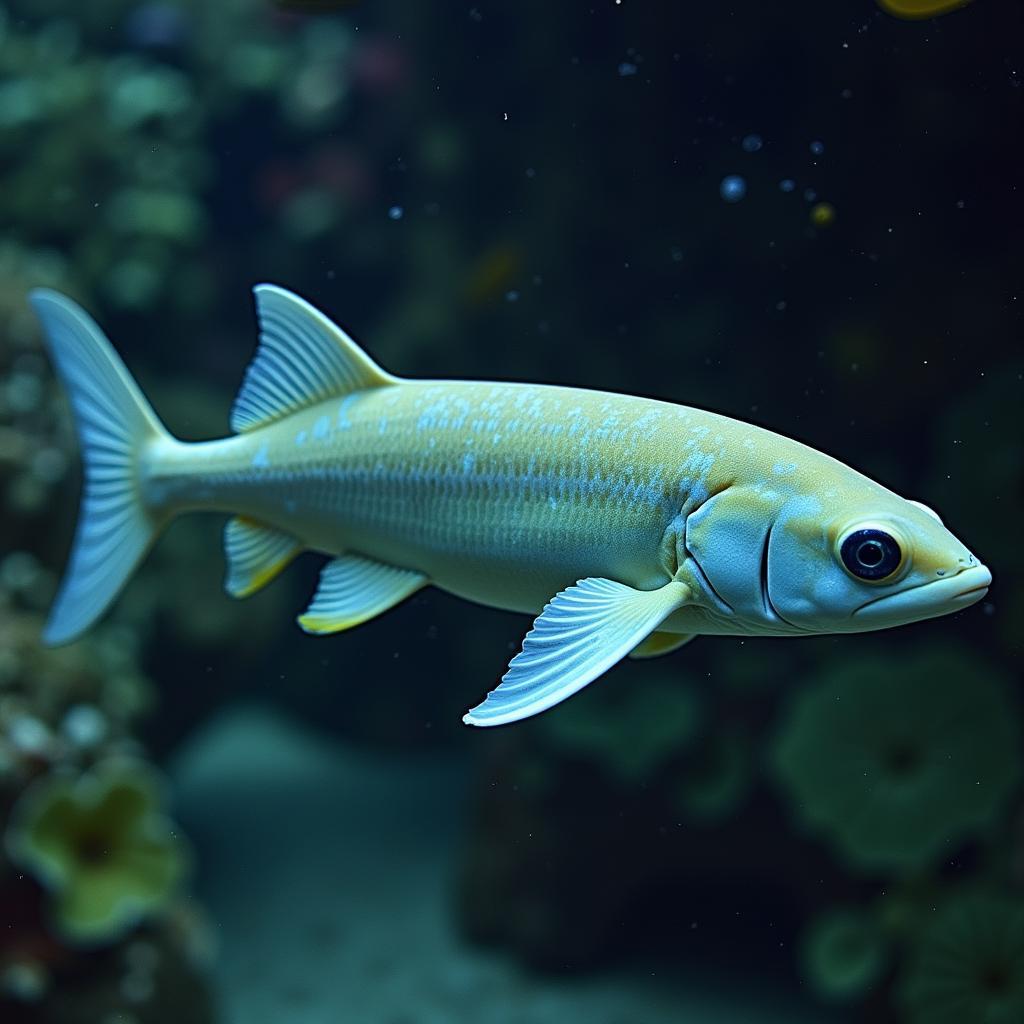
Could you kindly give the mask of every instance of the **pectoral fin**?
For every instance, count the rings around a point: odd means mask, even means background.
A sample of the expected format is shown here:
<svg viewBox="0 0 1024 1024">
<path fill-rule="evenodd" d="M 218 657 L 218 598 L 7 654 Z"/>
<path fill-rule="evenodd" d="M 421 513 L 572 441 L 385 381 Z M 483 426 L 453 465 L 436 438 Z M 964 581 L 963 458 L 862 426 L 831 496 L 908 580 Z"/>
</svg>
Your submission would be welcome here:
<svg viewBox="0 0 1024 1024">
<path fill-rule="evenodd" d="M 673 652 L 694 639 L 697 634 L 678 634 L 659 631 L 655 631 L 639 644 L 630 652 L 629 657 L 633 659 L 648 659 L 658 657 Z"/>
<path fill-rule="evenodd" d="M 428 577 L 416 571 L 398 568 L 355 555 L 343 555 L 329 562 L 322 571 L 318 588 L 308 609 L 298 619 L 299 625 L 307 632 L 320 635 L 342 631 L 360 624 L 386 611 L 429 583 Z"/>
<path fill-rule="evenodd" d="M 499 686 L 462 719 L 467 724 L 491 727 L 535 715 L 572 695 L 618 662 L 689 598 L 691 588 L 676 580 L 654 591 L 641 591 L 604 578 L 587 578 L 561 592 L 547 605 L 524 640 L 522 650 L 512 660 Z"/>
</svg>

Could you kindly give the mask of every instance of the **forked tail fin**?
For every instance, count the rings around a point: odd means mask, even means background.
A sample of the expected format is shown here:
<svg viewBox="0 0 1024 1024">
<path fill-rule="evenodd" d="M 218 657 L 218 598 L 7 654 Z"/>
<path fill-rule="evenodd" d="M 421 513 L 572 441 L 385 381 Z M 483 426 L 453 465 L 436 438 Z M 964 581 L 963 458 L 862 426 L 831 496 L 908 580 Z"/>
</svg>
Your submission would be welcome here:
<svg viewBox="0 0 1024 1024">
<path fill-rule="evenodd" d="M 76 533 L 69 562 L 42 638 L 51 646 L 74 640 L 97 620 L 112 603 L 152 543 L 163 520 L 144 507 L 140 494 L 138 466 L 141 452 L 149 442 L 168 435 L 109 342 L 90 316 L 71 300 L 51 290 L 36 289 L 28 296 L 43 328 L 47 348 L 67 392 L 74 415 L 83 463 L 84 483 Z"/>
</svg>

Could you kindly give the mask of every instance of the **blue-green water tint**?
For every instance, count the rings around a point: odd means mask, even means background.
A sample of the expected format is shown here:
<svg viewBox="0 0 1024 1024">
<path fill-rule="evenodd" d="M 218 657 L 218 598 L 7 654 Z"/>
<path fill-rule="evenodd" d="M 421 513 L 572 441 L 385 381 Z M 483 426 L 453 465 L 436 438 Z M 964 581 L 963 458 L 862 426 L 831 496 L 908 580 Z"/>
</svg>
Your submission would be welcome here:
<svg viewBox="0 0 1024 1024">
<path fill-rule="evenodd" d="M 0 823 L 0 1020 L 319 1024 L 353 1014 L 365 1024 L 552 1021 L 937 1023 L 943 1010 L 941 951 L 955 949 L 958 994 L 983 1015 L 993 995 L 972 978 L 1014 978 L 985 934 L 1019 920 L 1022 581 L 1020 476 L 1024 374 L 1012 284 L 1021 204 L 1019 5 L 973 4 L 935 26 L 872 17 L 869 31 L 850 34 L 852 6 L 801 3 L 783 24 L 765 4 L 427 5 L 409 0 L 283 5 L 271 0 L 1 0 L 0 14 L 0 808 L 33 807 L 33 778 L 82 778 L 130 753 L 168 787 L 138 813 L 179 833 L 191 867 L 146 913 L 84 943 L 61 928 L 60 891 L 38 857 L 13 870 L 8 811 Z M 996 582 L 986 602 L 946 619 L 880 634 L 805 641 L 702 639 L 657 662 L 627 664 L 547 717 L 479 735 L 458 720 L 499 677 L 529 623 L 426 590 L 380 619 L 333 639 L 304 637 L 292 622 L 311 594 L 321 559 L 306 555 L 265 591 L 242 603 L 225 598 L 219 519 L 180 523 L 161 540 L 112 616 L 76 646 L 49 652 L 37 640 L 70 541 L 78 492 L 77 449 L 24 297 L 31 287 L 59 288 L 95 313 L 175 434 L 191 439 L 220 436 L 255 340 L 249 287 L 274 280 L 311 298 L 398 375 L 538 380 L 620 390 L 708 407 L 801 439 L 936 509 L 992 568 Z M 92 831 L 71 832 L 72 809 L 55 810 L 50 835 L 78 868 L 101 866 L 111 820 L 137 850 L 129 799 Z M 842 212 L 827 232 L 812 229 L 807 205 L 821 194 Z M 842 809 L 868 800 L 860 834 Z"/>
</svg>

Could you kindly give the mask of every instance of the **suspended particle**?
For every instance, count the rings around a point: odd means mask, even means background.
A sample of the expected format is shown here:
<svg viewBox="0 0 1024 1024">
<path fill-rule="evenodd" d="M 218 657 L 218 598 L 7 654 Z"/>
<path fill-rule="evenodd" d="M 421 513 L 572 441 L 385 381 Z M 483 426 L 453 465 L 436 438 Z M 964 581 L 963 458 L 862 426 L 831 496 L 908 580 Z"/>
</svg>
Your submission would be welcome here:
<svg viewBox="0 0 1024 1024">
<path fill-rule="evenodd" d="M 827 227 L 834 223 L 836 216 L 836 211 L 833 205 L 827 202 L 821 202 L 813 206 L 810 212 L 810 218 L 811 222 L 815 227 L 822 228 Z"/>
<path fill-rule="evenodd" d="M 794 191 L 796 187 L 796 183 L 793 179 L 787 178 L 781 180 L 779 183 L 780 190 L 785 193 L 790 193 Z"/>
<path fill-rule="evenodd" d="M 816 156 L 820 156 L 824 153 L 825 149 L 824 143 L 819 140 L 815 140 L 810 143 L 809 148 L 811 153 Z"/>
<path fill-rule="evenodd" d="M 747 190 L 747 185 L 745 179 L 739 175 L 728 175 L 721 180 L 719 191 L 721 198 L 728 203 L 733 203 L 738 202 L 745 197 Z"/>
<path fill-rule="evenodd" d="M 621 77 L 625 77 L 635 75 L 638 70 L 637 64 L 627 61 L 622 61 L 618 67 L 618 73 Z"/>
<path fill-rule="evenodd" d="M 813 188 L 808 188 L 804 190 L 803 195 L 804 200 L 809 203 L 813 203 L 817 198 L 817 193 Z"/>
<path fill-rule="evenodd" d="M 394 221 L 400 220 L 404 215 L 404 208 L 399 205 L 392 205 L 388 211 L 388 218 Z"/>
<path fill-rule="evenodd" d="M 745 152 L 752 153 L 759 151 L 763 145 L 763 140 L 761 136 L 755 133 L 746 135 L 742 140 L 741 147 Z"/>
</svg>

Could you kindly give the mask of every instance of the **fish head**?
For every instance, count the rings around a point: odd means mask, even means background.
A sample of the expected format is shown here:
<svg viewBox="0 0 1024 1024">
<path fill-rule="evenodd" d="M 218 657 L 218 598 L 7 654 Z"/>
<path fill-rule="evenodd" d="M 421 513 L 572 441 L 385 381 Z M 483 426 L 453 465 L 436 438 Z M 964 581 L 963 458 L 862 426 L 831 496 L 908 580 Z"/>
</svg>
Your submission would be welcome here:
<svg viewBox="0 0 1024 1024">
<path fill-rule="evenodd" d="M 945 525 L 934 511 L 919 502 L 908 500 L 873 484 L 829 501 L 794 496 L 783 508 L 774 523 L 766 554 L 766 590 L 775 613 L 794 627 L 812 632 L 858 632 L 886 628 L 944 615 L 966 608 L 984 597 L 992 580 L 991 573 Z"/>
</svg>

